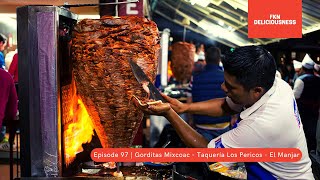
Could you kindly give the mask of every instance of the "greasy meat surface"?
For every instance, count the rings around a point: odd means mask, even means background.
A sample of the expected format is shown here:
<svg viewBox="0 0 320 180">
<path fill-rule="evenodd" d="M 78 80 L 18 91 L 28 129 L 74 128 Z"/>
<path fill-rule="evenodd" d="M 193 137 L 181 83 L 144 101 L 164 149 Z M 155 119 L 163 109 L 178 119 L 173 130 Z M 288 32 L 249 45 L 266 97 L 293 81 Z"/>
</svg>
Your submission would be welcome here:
<svg viewBox="0 0 320 180">
<path fill-rule="evenodd" d="M 177 81 L 183 83 L 187 83 L 190 79 L 192 75 L 192 71 L 194 62 L 195 46 L 192 44 L 185 42 L 178 42 L 172 45 L 172 57 L 171 55 L 172 63 L 172 68 L 173 74 Z"/>
<path fill-rule="evenodd" d="M 142 119 L 143 113 L 135 107 L 131 100 L 133 95 L 143 99 L 147 98 L 147 94 L 135 78 L 131 70 L 128 60 L 131 59 L 139 65 L 150 79 L 151 81 L 155 80 L 157 65 L 157 61 L 160 47 L 158 30 L 155 23 L 144 18 L 132 16 L 118 18 L 104 17 L 101 19 L 86 19 L 79 22 L 75 27 L 72 47 L 74 64 L 74 75 L 78 92 L 83 100 L 91 118 L 93 119 L 95 128 L 103 147 L 126 147 L 130 146 L 136 133 Z"/>
</svg>

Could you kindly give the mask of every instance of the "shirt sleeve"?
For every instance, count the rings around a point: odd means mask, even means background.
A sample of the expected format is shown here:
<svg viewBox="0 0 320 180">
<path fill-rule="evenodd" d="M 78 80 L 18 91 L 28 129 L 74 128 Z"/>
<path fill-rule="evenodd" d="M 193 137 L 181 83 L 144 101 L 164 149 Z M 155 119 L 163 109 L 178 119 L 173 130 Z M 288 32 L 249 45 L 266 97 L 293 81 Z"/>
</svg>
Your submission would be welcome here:
<svg viewBox="0 0 320 180">
<path fill-rule="evenodd" d="M 8 73 L 9 72 L 10 73 L 13 78 L 15 74 L 15 72 L 17 69 L 18 58 L 17 54 L 15 54 L 9 67 Z"/>
<path fill-rule="evenodd" d="M 3 56 L 2 52 L 0 52 L 0 68 L 5 69 L 5 63 L 4 54 Z"/>
<path fill-rule="evenodd" d="M 11 78 L 9 93 L 8 101 L 6 106 L 5 119 L 8 120 L 14 120 L 16 117 L 17 112 L 18 100 L 16 90 L 12 79 Z"/>
<path fill-rule="evenodd" d="M 208 148 L 252 148 L 257 147 L 258 144 L 261 144 L 261 138 L 252 128 L 245 124 L 242 124 L 237 127 L 210 141 L 208 145 Z"/>
<path fill-rule="evenodd" d="M 304 82 L 300 79 L 299 78 L 297 79 L 296 80 L 294 84 L 293 92 L 296 99 L 299 99 L 300 98 L 304 88 Z"/>
</svg>

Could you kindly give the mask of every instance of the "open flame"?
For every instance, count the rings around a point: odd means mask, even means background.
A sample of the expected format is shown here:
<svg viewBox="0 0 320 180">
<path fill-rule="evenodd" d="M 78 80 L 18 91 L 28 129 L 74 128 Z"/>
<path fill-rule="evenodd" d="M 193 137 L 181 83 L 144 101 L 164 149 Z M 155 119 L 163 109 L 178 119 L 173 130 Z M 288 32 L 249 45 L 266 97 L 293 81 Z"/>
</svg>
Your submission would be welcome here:
<svg viewBox="0 0 320 180">
<path fill-rule="evenodd" d="M 72 99 L 70 104 L 71 106 L 68 115 L 71 119 L 70 123 L 65 124 L 64 136 L 65 154 L 65 161 L 67 165 L 71 163 L 75 158 L 77 153 L 79 153 L 83 151 L 82 144 L 88 143 L 92 141 L 92 137 L 94 134 L 94 126 L 92 121 L 81 99 L 76 93 L 75 86 L 73 82 L 73 87 L 71 88 L 74 88 L 72 95 Z"/>
</svg>

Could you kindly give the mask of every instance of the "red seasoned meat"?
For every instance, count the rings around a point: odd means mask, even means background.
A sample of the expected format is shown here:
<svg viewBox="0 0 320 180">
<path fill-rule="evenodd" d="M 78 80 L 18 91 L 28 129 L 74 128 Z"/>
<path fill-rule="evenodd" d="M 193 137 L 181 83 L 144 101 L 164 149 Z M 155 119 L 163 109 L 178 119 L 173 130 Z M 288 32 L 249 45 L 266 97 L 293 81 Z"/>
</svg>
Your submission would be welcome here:
<svg viewBox="0 0 320 180">
<path fill-rule="evenodd" d="M 131 100 L 133 94 L 142 99 L 148 96 L 141 86 L 135 78 L 131 70 L 128 59 L 131 59 L 138 64 L 152 81 L 155 81 L 159 51 L 160 47 L 158 30 L 156 24 L 148 19 L 132 16 L 118 18 L 106 17 L 99 19 L 86 19 L 79 22 L 75 27 L 72 48 L 73 52 L 74 70 L 74 74 L 77 90 L 84 103 L 89 114 L 94 124 L 97 133 L 103 147 L 126 147 L 130 146 L 136 133 L 142 119 L 143 113 L 135 107 Z"/>
<path fill-rule="evenodd" d="M 192 44 L 185 42 L 178 42 L 172 45 L 172 53 L 171 57 L 172 63 L 172 70 L 173 74 L 177 81 L 183 83 L 187 83 L 190 79 L 191 78 L 194 61 L 195 50 L 195 46 Z"/>
</svg>

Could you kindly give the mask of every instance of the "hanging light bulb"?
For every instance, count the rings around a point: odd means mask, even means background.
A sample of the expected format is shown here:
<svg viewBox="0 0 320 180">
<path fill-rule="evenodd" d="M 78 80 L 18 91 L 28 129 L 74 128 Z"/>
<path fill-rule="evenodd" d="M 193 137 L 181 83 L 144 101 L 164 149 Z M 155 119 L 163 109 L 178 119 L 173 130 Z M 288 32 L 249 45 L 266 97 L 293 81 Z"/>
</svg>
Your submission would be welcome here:
<svg viewBox="0 0 320 180">
<path fill-rule="evenodd" d="M 185 26 L 189 26 L 190 24 L 190 20 L 188 18 L 184 18 L 182 22 L 183 25 Z"/>
</svg>

